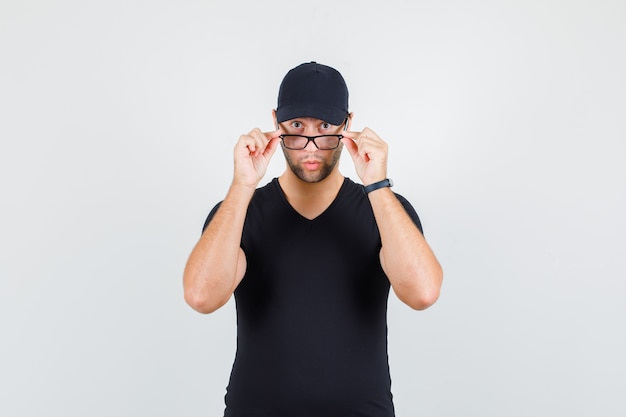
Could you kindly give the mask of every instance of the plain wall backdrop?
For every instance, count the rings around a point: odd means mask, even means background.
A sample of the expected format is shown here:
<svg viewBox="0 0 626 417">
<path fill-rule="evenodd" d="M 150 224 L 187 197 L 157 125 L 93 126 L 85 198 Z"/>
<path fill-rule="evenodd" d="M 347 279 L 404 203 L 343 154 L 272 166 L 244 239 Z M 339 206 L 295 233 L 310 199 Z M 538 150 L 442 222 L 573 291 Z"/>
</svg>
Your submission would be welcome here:
<svg viewBox="0 0 626 417">
<path fill-rule="evenodd" d="M 390 365 L 398 417 L 626 416 L 625 266 L 626 155 L 626 4 L 622 1 L 509 0 L 356 2 L 352 1 L 149 1 L 5 0 L 0 3 L 0 344 L 0 416 L 220 416 L 236 342 L 234 302 L 208 317 L 196 313 L 183 303 L 182 270 L 209 210 L 225 195 L 232 176 L 232 149 L 239 135 L 257 127 L 270 131 L 279 83 L 289 68 L 313 60 L 336 67 L 349 83 L 354 130 L 370 127 L 389 143 L 389 176 L 420 213 L 427 238 L 444 267 L 445 277 L 441 300 L 425 312 L 414 312 L 390 295 L 389 326 Z M 283 172 L 284 160 L 278 151 L 262 184 Z M 344 152 L 341 171 L 357 181 L 349 156 Z"/>
</svg>

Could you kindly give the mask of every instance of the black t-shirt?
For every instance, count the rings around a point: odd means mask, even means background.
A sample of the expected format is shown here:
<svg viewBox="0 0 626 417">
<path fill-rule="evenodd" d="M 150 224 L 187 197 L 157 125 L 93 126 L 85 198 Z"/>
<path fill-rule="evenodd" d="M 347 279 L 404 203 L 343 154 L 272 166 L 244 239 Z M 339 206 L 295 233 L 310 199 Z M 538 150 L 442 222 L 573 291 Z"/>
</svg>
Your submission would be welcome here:
<svg viewBox="0 0 626 417">
<path fill-rule="evenodd" d="M 288 203 L 277 179 L 256 190 L 248 208 L 241 244 L 247 260 L 246 274 L 235 292 L 237 315 L 237 351 L 226 395 L 225 417 L 295 417 L 350 416 L 394 417 L 387 351 L 387 303 L 390 284 L 380 265 L 379 255 L 381 241 L 370 203 L 361 186 L 346 178 L 335 200 L 323 213 L 313 220 L 305 219 Z M 407 200 L 397 195 L 409 215 L 421 230 L 419 218 Z M 219 205 L 213 209 L 205 223 L 206 227 Z"/>
</svg>

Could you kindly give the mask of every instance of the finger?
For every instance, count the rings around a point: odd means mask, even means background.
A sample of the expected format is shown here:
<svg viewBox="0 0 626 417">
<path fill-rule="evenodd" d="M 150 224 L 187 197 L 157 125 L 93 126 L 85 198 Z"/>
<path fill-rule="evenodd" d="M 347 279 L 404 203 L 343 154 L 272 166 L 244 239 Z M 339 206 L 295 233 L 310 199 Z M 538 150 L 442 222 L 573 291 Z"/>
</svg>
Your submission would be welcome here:
<svg viewBox="0 0 626 417">
<path fill-rule="evenodd" d="M 270 140 L 276 138 L 277 138 L 284 133 L 280 127 L 278 129 L 272 132 L 265 132 L 263 133 L 269 141 Z"/>
<path fill-rule="evenodd" d="M 265 148 L 263 152 L 263 155 L 268 158 L 271 158 L 278 147 L 278 145 L 280 142 L 280 138 L 276 137 L 271 139 L 270 140 Z"/>
<path fill-rule="evenodd" d="M 350 155 L 353 159 L 357 157 L 358 153 L 358 146 L 353 139 L 348 137 L 343 137 L 345 138 L 341 140 L 344 144 Z"/>
<path fill-rule="evenodd" d="M 260 129 L 257 128 L 252 130 L 249 134 L 254 141 L 255 145 L 255 151 L 252 153 L 256 156 L 263 152 L 268 143 L 268 139 Z"/>
<path fill-rule="evenodd" d="M 236 145 L 236 149 L 246 150 L 248 154 L 253 154 L 256 150 L 256 142 L 252 136 L 248 135 L 241 135 Z"/>
<path fill-rule="evenodd" d="M 343 136 L 349 138 L 353 140 L 357 140 L 358 138 L 362 133 L 363 132 L 361 132 L 346 131 L 341 133 Z"/>
<path fill-rule="evenodd" d="M 373 130 L 368 127 L 365 127 L 363 130 L 363 134 L 367 135 L 368 136 L 378 137 L 378 136 Z"/>
</svg>

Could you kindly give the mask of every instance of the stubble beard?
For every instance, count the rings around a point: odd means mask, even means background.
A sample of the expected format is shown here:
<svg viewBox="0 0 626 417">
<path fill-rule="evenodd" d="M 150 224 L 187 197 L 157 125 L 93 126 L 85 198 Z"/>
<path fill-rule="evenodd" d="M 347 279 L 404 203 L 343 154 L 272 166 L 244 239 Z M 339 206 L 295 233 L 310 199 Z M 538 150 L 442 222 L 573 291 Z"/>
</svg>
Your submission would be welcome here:
<svg viewBox="0 0 626 417">
<path fill-rule="evenodd" d="M 293 160 L 286 149 L 282 146 L 283 153 L 290 169 L 301 181 L 308 183 L 317 183 L 322 181 L 328 177 L 337 165 L 339 161 L 343 144 L 341 144 L 338 148 L 332 151 L 333 153 L 329 162 L 326 162 L 326 159 L 314 158 L 321 163 L 321 169 L 315 172 L 306 171 L 301 165 Z M 301 158 L 301 160 L 308 159 L 306 158 Z M 328 152 L 327 150 L 322 152 Z"/>
</svg>

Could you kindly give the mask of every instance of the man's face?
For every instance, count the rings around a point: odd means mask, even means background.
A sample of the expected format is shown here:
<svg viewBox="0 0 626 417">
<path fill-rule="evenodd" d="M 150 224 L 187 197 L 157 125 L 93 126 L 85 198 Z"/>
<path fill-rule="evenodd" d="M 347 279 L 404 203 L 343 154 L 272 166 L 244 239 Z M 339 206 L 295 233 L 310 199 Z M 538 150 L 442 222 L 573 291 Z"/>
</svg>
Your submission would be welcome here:
<svg viewBox="0 0 626 417">
<path fill-rule="evenodd" d="M 296 176 L 301 180 L 308 183 L 316 183 L 321 181 L 328 177 L 337 165 L 340 158 L 343 145 L 341 141 L 336 149 L 328 150 L 319 150 L 312 141 L 309 141 L 305 148 L 301 150 L 297 150 L 287 149 L 282 141 L 281 144 L 285 158 L 289 167 Z M 319 119 L 311 118 L 296 118 L 281 123 L 280 126 L 285 134 L 303 135 L 307 136 L 332 135 L 341 134 L 341 126 L 336 126 Z"/>
</svg>

